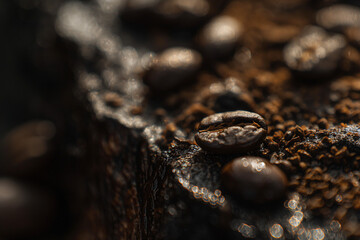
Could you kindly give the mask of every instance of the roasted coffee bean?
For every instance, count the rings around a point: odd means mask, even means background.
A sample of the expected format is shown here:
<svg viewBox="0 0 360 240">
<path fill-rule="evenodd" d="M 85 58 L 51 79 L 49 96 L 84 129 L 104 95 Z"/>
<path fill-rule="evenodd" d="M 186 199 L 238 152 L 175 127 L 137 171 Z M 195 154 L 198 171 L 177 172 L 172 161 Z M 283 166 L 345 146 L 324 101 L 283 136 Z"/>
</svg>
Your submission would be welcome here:
<svg viewBox="0 0 360 240">
<path fill-rule="evenodd" d="M 244 93 L 240 94 L 235 94 L 235 92 L 230 90 L 231 91 L 225 91 L 216 96 L 215 100 L 214 98 L 214 103 L 212 108 L 217 112 L 224 111 L 233 111 L 238 109 L 247 110 L 252 110 L 253 108 L 254 102 L 250 94 Z"/>
<path fill-rule="evenodd" d="M 195 75 L 199 69 L 201 65 L 202 59 L 199 53 L 193 50 L 184 48 L 172 48 L 165 51 L 155 58 L 153 63 L 145 74 L 143 79 L 145 83 L 149 85 L 152 90 L 157 91 L 166 91 L 171 90 L 191 80 Z"/>
<path fill-rule="evenodd" d="M 232 112 L 228 112 L 215 114 L 205 118 L 201 121 L 197 132 L 195 136 L 196 143 L 202 148 L 207 151 L 219 153 L 234 153 L 247 152 L 254 149 L 262 142 L 266 135 L 267 126 L 264 119 L 256 113 L 244 111 L 236 111 Z"/>
<path fill-rule="evenodd" d="M 216 112 L 223 112 L 228 111 L 243 110 L 250 111 L 254 109 L 255 103 L 251 95 L 241 81 L 235 78 L 231 77 L 218 82 L 212 83 L 209 87 L 205 88 L 199 95 L 199 101 L 203 102 L 204 105 L 210 108 Z"/>
<path fill-rule="evenodd" d="M 228 193 L 241 200 L 252 202 L 261 203 L 271 202 L 272 201 L 277 200 L 284 196 L 287 185 L 287 179 L 284 173 L 277 167 L 269 163 L 267 160 L 260 157 L 252 156 L 245 156 L 243 157 L 237 158 L 225 165 L 221 172 L 222 186 Z"/>
<path fill-rule="evenodd" d="M 351 5 L 341 4 L 337 4 L 321 9 L 316 15 L 316 22 L 321 26 L 329 30 L 342 31 L 349 27 L 355 27 L 360 28 L 360 8 Z"/>
<path fill-rule="evenodd" d="M 234 52 L 237 45 L 241 37 L 243 30 L 242 25 L 235 19 L 229 16 L 221 16 L 214 19 L 203 28 L 198 37 L 199 44 L 205 55 L 213 60 L 221 59 L 225 59 L 231 57 Z"/>
<path fill-rule="evenodd" d="M 333 34 L 327 33 L 323 28 L 312 26 L 308 26 L 303 30 L 302 34 L 289 43 L 284 50 L 284 59 L 288 67 L 297 73 L 309 78 L 317 78 L 321 76 L 329 76 L 337 67 L 338 63 L 342 56 L 342 53 L 346 45 L 345 38 L 339 34 Z"/>
<path fill-rule="evenodd" d="M 9 179 L 0 179 L 0 235 L 8 239 L 34 239 L 33 237 L 41 235 L 48 231 L 55 218 L 55 214 L 56 208 L 55 199 L 45 192 L 39 189 L 21 184 Z"/>
</svg>

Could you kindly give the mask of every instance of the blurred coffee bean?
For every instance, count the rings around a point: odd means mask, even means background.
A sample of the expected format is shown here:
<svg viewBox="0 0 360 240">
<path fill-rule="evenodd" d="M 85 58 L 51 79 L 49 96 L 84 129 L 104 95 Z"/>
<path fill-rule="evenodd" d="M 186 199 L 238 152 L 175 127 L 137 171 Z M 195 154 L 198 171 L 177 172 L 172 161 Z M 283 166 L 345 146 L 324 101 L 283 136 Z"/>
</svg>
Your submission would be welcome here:
<svg viewBox="0 0 360 240">
<path fill-rule="evenodd" d="M 250 93 L 246 89 L 244 85 L 238 79 L 230 77 L 221 82 L 212 83 L 209 87 L 204 89 L 199 96 L 200 100 L 208 107 L 212 109 L 216 112 L 232 111 L 239 110 L 253 110 L 255 103 Z"/>
<path fill-rule="evenodd" d="M 360 27 L 360 8 L 351 5 L 341 4 L 337 4 L 321 9 L 316 15 L 316 20 L 317 24 L 325 28 L 330 30 L 341 31 L 345 30 L 348 27 Z"/>
<path fill-rule="evenodd" d="M 337 68 L 338 63 L 342 56 L 343 51 L 346 45 L 346 40 L 341 34 L 333 34 L 327 33 L 323 28 L 312 26 L 307 26 L 299 36 L 291 41 L 284 49 L 284 60 L 288 67 L 296 73 L 308 78 L 316 78 L 329 75 Z"/>
<path fill-rule="evenodd" d="M 154 59 L 153 63 L 150 67 L 145 73 L 143 79 L 146 84 L 154 91 L 168 91 L 180 86 L 193 79 L 201 66 L 202 60 L 201 55 L 195 51 L 190 49 L 182 48 L 171 48 L 166 50 Z"/>
<path fill-rule="evenodd" d="M 5 138 L 3 148 L 5 158 L 1 164 L 2 170 L 7 174 L 23 175 L 25 174 L 34 173 L 45 164 L 46 159 L 41 158 L 49 152 L 50 140 L 53 139 L 56 130 L 54 124 L 48 121 L 33 121 L 21 125 L 10 132 Z"/>
<path fill-rule="evenodd" d="M 234 91 L 224 91 L 215 98 L 213 109 L 217 112 L 224 111 L 245 110 L 252 110 L 253 101 L 251 95 L 246 93 L 242 93 L 241 95 L 238 94 Z"/>
<path fill-rule="evenodd" d="M 243 28 L 241 24 L 235 19 L 229 16 L 220 16 L 215 18 L 204 27 L 198 36 L 198 40 L 200 47 L 206 56 L 214 60 L 221 59 L 225 59 L 231 57 L 235 51 L 235 49 L 241 37 L 243 32 Z"/>
<path fill-rule="evenodd" d="M 12 180 L 11 179 L 0 179 L 0 238 L 4 237 L 7 239 L 35 239 L 32 237 L 36 237 L 48 232 L 50 227 L 54 223 L 56 207 L 55 206 L 55 199 L 45 192 L 41 190 L 20 184 Z"/>
<path fill-rule="evenodd" d="M 223 187 L 228 193 L 241 200 L 258 203 L 265 203 L 280 199 L 284 196 L 287 185 L 287 179 L 284 173 L 277 167 L 271 164 L 266 160 L 262 158 L 254 156 L 243 156 L 235 159 L 225 165 L 221 172 L 222 184 Z"/>
<path fill-rule="evenodd" d="M 264 119 L 259 115 L 255 113 L 244 111 L 235 111 L 233 112 L 229 112 L 214 114 L 207 117 L 202 120 L 198 128 L 198 131 L 195 136 L 196 143 L 202 148 L 207 151 L 224 154 L 233 153 L 247 152 L 259 146 L 265 137 L 267 127 Z"/>
</svg>

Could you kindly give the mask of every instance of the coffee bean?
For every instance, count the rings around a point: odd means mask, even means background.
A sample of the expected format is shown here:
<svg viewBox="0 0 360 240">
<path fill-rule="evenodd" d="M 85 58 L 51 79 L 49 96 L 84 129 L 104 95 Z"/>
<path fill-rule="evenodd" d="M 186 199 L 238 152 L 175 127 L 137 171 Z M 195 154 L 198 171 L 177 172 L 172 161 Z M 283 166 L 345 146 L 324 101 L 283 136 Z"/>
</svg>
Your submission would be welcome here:
<svg viewBox="0 0 360 240">
<path fill-rule="evenodd" d="M 205 118 L 201 121 L 197 132 L 195 136 L 196 143 L 202 148 L 207 151 L 219 153 L 237 153 L 250 151 L 257 147 L 262 142 L 266 135 L 266 131 L 267 127 L 264 119 L 259 115 L 255 113 L 244 111 L 236 111 L 232 112 L 228 112 L 215 114 Z"/>
<path fill-rule="evenodd" d="M 251 95 L 248 91 L 246 87 L 236 78 L 231 77 L 218 82 L 213 83 L 208 87 L 203 90 L 199 95 L 200 100 L 208 107 L 212 109 L 216 112 L 232 111 L 239 110 L 243 110 L 250 111 L 254 109 L 255 103 Z"/>
<path fill-rule="evenodd" d="M 239 109 L 248 110 L 252 110 L 253 108 L 254 103 L 251 95 L 246 93 L 242 93 L 241 95 L 235 94 L 234 91 L 224 91 L 216 96 L 214 100 L 214 104 L 213 107 L 214 111 L 218 112 L 221 111 L 233 111 Z"/>
<path fill-rule="evenodd" d="M 300 35 L 289 43 L 284 49 L 284 59 L 288 67 L 302 76 L 309 78 L 317 78 L 323 76 L 328 76 L 336 70 L 338 63 L 342 56 L 342 53 L 346 45 L 345 38 L 339 34 L 331 34 L 319 27 L 307 26 Z"/>
<path fill-rule="evenodd" d="M 214 19 L 203 28 L 198 37 L 199 44 L 205 55 L 213 60 L 221 59 L 225 59 L 231 57 L 235 51 L 235 49 L 241 37 L 243 30 L 242 25 L 235 19 L 229 16 L 221 16 Z"/>
<path fill-rule="evenodd" d="M 154 59 L 154 61 L 150 68 L 145 74 L 143 79 L 146 84 L 148 84 L 151 89 L 155 91 L 166 91 L 171 90 L 182 85 L 191 80 L 195 76 L 201 65 L 202 59 L 199 53 L 193 50 L 185 48 L 171 48 L 166 50 Z"/>
<path fill-rule="evenodd" d="M 55 214 L 55 199 L 45 192 L 43 190 L 21 184 L 12 180 L 3 178 L 4 179 L 0 179 L 0 235 L 3 237 L 13 239 L 34 239 L 35 236 L 41 235 L 48 231 L 54 220 Z"/>
<path fill-rule="evenodd" d="M 317 12 L 316 16 L 316 20 L 317 24 L 329 30 L 342 31 L 348 27 L 360 27 L 360 8 L 351 5 L 341 4 L 337 4 L 329 7 L 324 8 Z"/>
<path fill-rule="evenodd" d="M 277 167 L 269 163 L 267 160 L 260 157 L 252 156 L 244 156 L 233 160 L 224 166 L 221 173 L 222 185 L 223 187 L 228 193 L 241 200 L 258 203 L 265 203 L 280 199 L 285 193 L 287 185 L 287 179 L 284 173 Z"/>
</svg>

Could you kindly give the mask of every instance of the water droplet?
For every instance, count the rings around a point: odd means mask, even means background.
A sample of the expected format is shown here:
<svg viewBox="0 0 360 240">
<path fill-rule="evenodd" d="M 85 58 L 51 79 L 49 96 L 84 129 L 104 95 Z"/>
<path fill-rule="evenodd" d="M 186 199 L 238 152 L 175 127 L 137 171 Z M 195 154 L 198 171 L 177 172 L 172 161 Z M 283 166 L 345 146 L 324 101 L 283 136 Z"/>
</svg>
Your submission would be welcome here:
<svg viewBox="0 0 360 240">
<path fill-rule="evenodd" d="M 173 207 L 169 207 L 168 211 L 171 216 L 173 216 L 177 214 L 177 212 L 175 208 Z"/>
<path fill-rule="evenodd" d="M 255 227 L 251 226 L 247 224 L 244 223 L 242 224 L 238 227 L 238 230 L 244 237 L 249 238 L 255 238 L 256 234 L 255 233 Z"/>
<path fill-rule="evenodd" d="M 343 195 L 338 194 L 338 196 L 337 194 L 335 198 L 336 202 L 341 203 L 343 199 L 342 196 Z"/>
<path fill-rule="evenodd" d="M 303 217 L 303 213 L 300 211 L 296 211 L 294 214 L 289 220 L 290 225 L 292 225 L 294 227 L 298 227 L 302 221 Z"/>
<path fill-rule="evenodd" d="M 220 197 L 221 195 L 221 191 L 218 189 L 216 189 L 214 193 L 216 197 Z"/>
<path fill-rule="evenodd" d="M 274 226 L 273 224 L 269 230 L 270 233 L 272 237 L 277 238 L 281 238 L 283 235 L 284 234 L 282 226 L 279 224 L 274 224 Z"/>
<path fill-rule="evenodd" d="M 325 235 L 324 231 L 320 228 L 316 228 L 316 229 L 311 230 L 312 238 L 314 240 L 323 240 L 325 236 Z"/>
<path fill-rule="evenodd" d="M 295 210 L 298 204 L 298 201 L 294 200 L 290 200 L 288 203 L 288 207 L 293 210 Z"/>
<path fill-rule="evenodd" d="M 197 193 L 199 189 L 197 186 L 193 186 L 191 190 L 192 190 L 193 193 Z"/>
<path fill-rule="evenodd" d="M 334 221 L 331 221 L 330 225 L 330 229 L 334 232 L 337 232 L 341 230 L 341 224 L 336 220 L 332 220 Z"/>
</svg>

